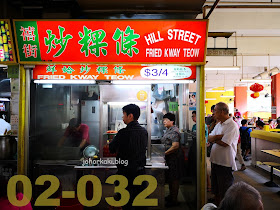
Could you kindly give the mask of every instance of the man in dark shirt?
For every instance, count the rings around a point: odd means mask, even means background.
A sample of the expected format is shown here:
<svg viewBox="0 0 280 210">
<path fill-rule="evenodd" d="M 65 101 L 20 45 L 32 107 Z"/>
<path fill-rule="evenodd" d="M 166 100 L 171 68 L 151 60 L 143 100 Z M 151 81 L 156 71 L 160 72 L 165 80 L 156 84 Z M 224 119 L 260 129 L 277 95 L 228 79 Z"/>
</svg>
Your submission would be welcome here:
<svg viewBox="0 0 280 210">
<path fill-rule="evenodd" d="M 205 118 L 205 123 L 209 129 L 210 124 L 212 123 L 214 119 L 213 118 L 213 113 L 215 106 L 216 105 L 212 105 L 211 107 L 211 111 L 212 115 L 208 117 Z"/>
<path fill-rule="evenodd" d="M 123 120 L 127 127 L 120 130 L 113 140 L 109 145 L 109 149 L 111 153 L 117 153 L 116 159 L 124 160 L 119 162 L 129 161 L 127 165 L 117 164 L 118 174 L 125 176 L 128 180 L 128 185 L 127 189 L 130 193 L 130 197 L 129 201 L 127 205 L 123 206 L 123 209 L 132 209 L 132 203 L 135 197 L 140 193 L 143 188 L 133 185 L 133 180 L 139 175 L 145 174 L 146 157 L 146 153 L 148 138 L 148 134 L 146 129 L 140 126 L 140 125 L 137 121 L 140 115 L 140 109 L 137 105 L 133 104 L 129 104 L 122 108 L 123 112 Z M 139 207 L 142 209 L 144 207 Z"/>
</svg>

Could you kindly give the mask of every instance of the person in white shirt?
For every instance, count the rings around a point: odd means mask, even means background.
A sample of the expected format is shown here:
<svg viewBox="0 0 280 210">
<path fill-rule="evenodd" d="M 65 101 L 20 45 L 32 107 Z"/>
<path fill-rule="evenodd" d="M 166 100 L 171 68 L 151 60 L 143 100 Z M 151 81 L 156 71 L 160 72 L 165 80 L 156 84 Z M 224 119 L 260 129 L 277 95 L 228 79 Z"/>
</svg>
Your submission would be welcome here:
<svg viewBox="0 0 280 210">
<path fill-rule="evenodd" d="M 239 131 L 238 126 L 229 115 L 229 110 L 228 105 L 222 102 L 216 104 L 214 110 L 215 116 L 220 122 L 216 125 L 214 129 L 209 136 L 208 141 L 214 143 L 212 147 L 210 158 L 211 166 L 211 179 L 212 191 L 215 196 L 215 204 L 218 205 L 224 196 L 228 188 L 233 184 L 234 178 L 231 170 L 237 170 L 235 159 L 236 154 L 237 150 L 237 146 L 239 135 Z"/>
<path fill-rule="evenodd" d="M 7 131 L 11 130 L 11 125 L 7 122 L 4 120 L 4 113 L 3 115 L 0 111 L 0 135 L 4 135 L 5 131 L 7 132 Z"/>
</svg>

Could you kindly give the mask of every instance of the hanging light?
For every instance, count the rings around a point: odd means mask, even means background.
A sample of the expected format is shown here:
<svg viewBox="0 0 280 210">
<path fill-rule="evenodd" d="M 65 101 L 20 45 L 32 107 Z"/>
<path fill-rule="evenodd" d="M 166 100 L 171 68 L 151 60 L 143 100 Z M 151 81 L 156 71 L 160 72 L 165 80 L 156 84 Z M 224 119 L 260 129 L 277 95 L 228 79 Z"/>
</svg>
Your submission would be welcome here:
<svg viewBox="0 0 280 210">
<path fill-rule="evenodd" d="M 250 90 L 254 92 L 259 92 L 263 90 L 264 88 L 264 86 L 258 83 L 254 83 L 254 84 L 250 86 Z"/>
<path fill-rule="evenodd" d="M 252 93 L 250 96 L 255 99 L 256 98 L 260 97 L 259 96 L 259 92 L 254 92 L 256 93 Z"/>
</svg>

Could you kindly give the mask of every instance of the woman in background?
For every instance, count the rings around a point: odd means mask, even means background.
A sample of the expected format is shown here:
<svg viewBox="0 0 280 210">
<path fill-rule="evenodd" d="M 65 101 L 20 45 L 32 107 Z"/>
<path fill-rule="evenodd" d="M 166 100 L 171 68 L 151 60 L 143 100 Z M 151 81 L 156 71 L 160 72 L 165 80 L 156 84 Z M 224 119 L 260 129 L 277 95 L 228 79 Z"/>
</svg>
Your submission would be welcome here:
<svg viewBox="0 0 280 210">
<path fill-rule="evenodd" d="M 170 194 L 166 199 L 167 203 L 166 202 L 166 207 L 178 206 L 179 204 L 177 200 L 178 193 L 179 189 L 179 181 L 183 172 L 183 166 L 182 168 L 184 158 L 180 145 L 180 140 L 181 138 L 179 130 L 177 126 L 175 126 L 175 115 L 171 113 L 168 113 L 163 116 L 163 123 L 164 125 L 167 129 L 164 135 L 161 139 L 165 146 L 165 158 L 168 169 L 166 175 L 167 180 L 169 184 L 169 188 Z"/>
</svg>

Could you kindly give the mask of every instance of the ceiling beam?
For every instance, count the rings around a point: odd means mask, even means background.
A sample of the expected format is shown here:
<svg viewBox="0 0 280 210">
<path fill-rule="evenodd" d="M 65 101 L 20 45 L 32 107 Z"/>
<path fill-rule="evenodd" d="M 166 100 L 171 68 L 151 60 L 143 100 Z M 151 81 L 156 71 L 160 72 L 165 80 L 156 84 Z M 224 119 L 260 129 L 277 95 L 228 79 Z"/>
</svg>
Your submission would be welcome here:
<svg viewBox="0 0 280 210">
<path fill-rule="evenodd" d="M 208 19 L 211 14 L 217 6 L 220 1 L 221 0 L 216 0 L 214 4 L 212 6 L 209 12 L 208 13 L 203 19 Z M 205 13 L 204 12 L 204 14 L 205 14 Z"/>
</svg>

